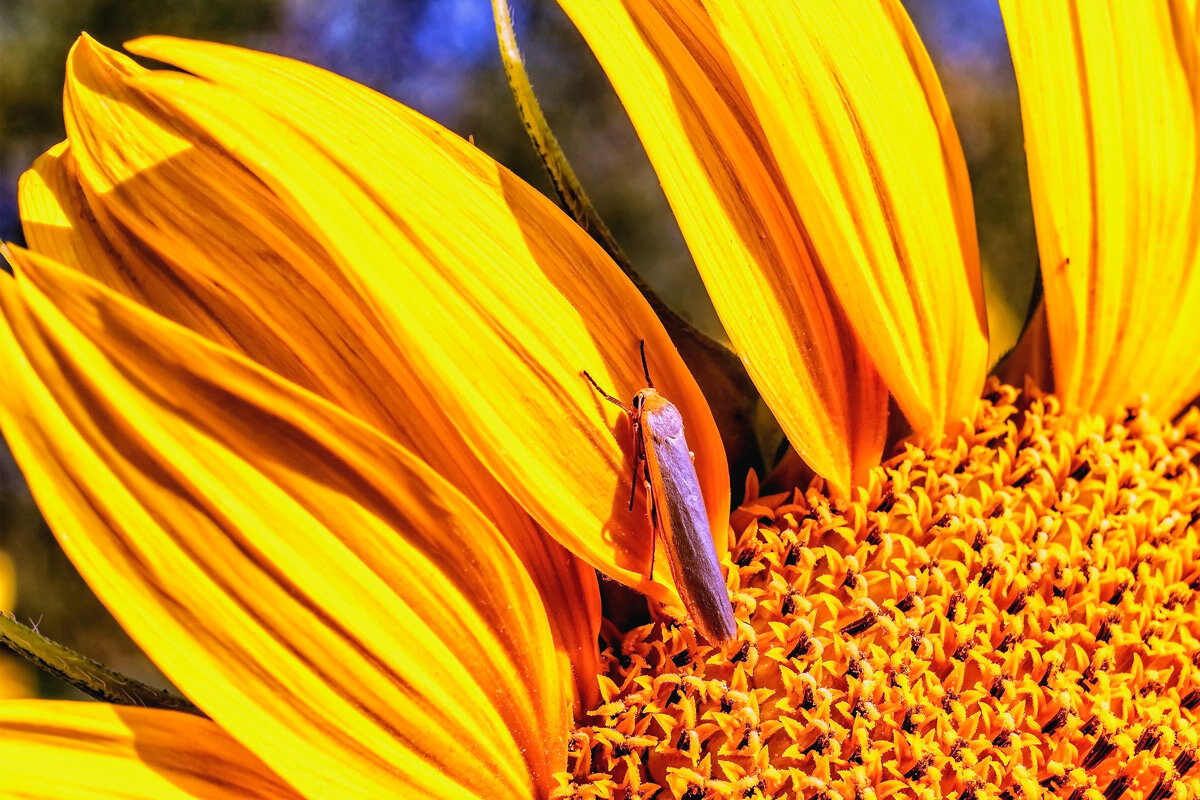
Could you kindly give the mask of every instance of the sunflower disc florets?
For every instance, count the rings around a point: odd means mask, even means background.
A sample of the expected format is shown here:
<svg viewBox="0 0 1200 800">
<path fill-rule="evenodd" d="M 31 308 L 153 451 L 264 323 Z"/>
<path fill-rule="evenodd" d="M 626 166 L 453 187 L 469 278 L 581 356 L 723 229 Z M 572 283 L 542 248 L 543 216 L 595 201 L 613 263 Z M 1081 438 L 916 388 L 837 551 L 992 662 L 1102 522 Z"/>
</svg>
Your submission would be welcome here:
<svg viewBox="0 0 1200 800">
<path fill-rule="evenodd" d="M 573 737 L 560 797 L 758 798 L 1033 798 L 1047 796 L 1086 800 L 1192 798 L 1200 794 L 1197 712 L 1200 708 L 1200 469 L 1200 413 L 1193 409 L 1174 425 L 1156 420 L 1137 407 L 1109 419 L 1065 414 L 1052 396 L 1036 396 L 1020 411 L 1016 389 L 992 383 L 971 424 L 954 440 L 934 445 L 907 441 L 850 503 L 832 503 L 816 488 L 760 498 L 754 479 L 732 521 L 735 536 L 726 565 L 741 631 L 741 645 L 722 652 L 708 646 L 666 610 L 609 649 L 603 704 Z"/>
</svg>

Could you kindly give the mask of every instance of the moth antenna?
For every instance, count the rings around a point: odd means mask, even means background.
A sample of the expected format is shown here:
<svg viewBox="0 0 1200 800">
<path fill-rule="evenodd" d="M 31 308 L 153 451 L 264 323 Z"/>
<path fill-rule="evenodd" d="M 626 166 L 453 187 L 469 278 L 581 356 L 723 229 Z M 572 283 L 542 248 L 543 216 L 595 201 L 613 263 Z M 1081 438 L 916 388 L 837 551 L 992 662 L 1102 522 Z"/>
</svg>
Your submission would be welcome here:
<svg viewBox="0 0 1200 800">
<path fill-rule="evenodd" d="M 607 400 L 620 408 L 628 414 L 630 410 L 620 400 L 605 392 L 585 369 L 582 374 L 591 384 L 598 393 Z"/>
<path fill-rule="evenodd" d="M 654 388 L 654 385 L 649 375 L 645 350 L 645 341 L 643 338 L 640 342 L 640 347 L 641 359 L 647 384 L 650 388 Z"/>
</svg>

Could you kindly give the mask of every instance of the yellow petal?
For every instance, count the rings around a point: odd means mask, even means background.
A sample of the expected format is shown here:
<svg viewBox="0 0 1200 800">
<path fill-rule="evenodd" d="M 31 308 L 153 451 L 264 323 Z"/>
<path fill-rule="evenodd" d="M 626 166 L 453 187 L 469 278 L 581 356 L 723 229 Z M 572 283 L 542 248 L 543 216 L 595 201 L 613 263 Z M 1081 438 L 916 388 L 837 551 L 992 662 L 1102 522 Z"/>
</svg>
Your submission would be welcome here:
<svg viewBox="0 0 1200 800">
<path fill-rule="evenodd" d="M 945 425 L 971 414 L 986 372 L 988 344 L 972 204 L 964 159 L 945 99 L 928 57 L 897 0 L 799 4 L 782 0 L 716 0 L 707 4 L 747 90 L 826 276 L 901 409 L 918 431 L 940 435 Z"/>
<path fill-rule="evenodd" d="M 250 51 L 183 40 L 146 39 L 130 45 L 136 52 L 182 67 L 206 79 L 160 72 L 135 82 L 148 96 L 213 139 L 271 189 L 318 241 L 394 345 L 392 368 L 419 421 L 442 441 L 460 435 L 472 453 L 556 540 L 614 578 L 669 598 L 670 574 L 659 564 L 661 586 L 645 582 L 652 533 L 643 507 L 627 511 L 633 452 L 628 423 L 593 391 L 580 372 L 587 370 L 612 393 L 627 398 L 644 386 L 637 342 L 645 338 L 652 378 L 683 415 L 718 547 L 724 549 L 728 507 L 728 481 L 724 455 L 712 416 L 698 388 L 648 305 L 602 250 L 553 204 L 472 146 L 427 119 L 363 87 L 308 65 Z"/>
<path fill-rule="evenodd" d="M 1022 3 L 1002 2 L 1019 88 L 1057 392 L 1069 407 L 1106 413 L 1145 394 L 1156 413 L 1172 414 L 1199 391 L 1195 345 L 1200 307 L 1197 175 L 1197 89 L 1195 20 L 1184 3 Z"/>
<path fill-rule="evenodd" d="M 574 661 L 579 691 L 587 702 L 597 700 L 599 601 L 594 572 L 582 568 L 562 547 L 539 531 L 524 511 L 480 465 L 456 427 L 426 395 L 411 390 L 415 382 L 398 341 L 391 337 L 372 304 L 338 268 L 333 258 L 273 192 L 203 134 L 129 85 L 128 78 L 147 72 L 126 58 L 83 36 L 69 57 L 65 108 L 72 150 L 55 149 L 38 161 L 22 182 L 22 217 L 32 248 L 76 266 L 157 312 L 251 358 L 374 425 L 411 450 L 462 491 L 502 530 L 532 573 L 550 609 L 557 644 Z"/>
<path fill-rule="evenodd" d="M 588 41 L 628 111 L 661 182 L 724 327 L 771 410 L 802 457 L 840 493 L 848 492 L 856 467 L 875 465 L 882 449 L 887 399 L 883 385 L 816 268 L 805 231 L 736 70 L 699 3 L 622 3 L 615 0 L 562 0 L 561 4 Z"/>
<path fill-rule="evenodd" d="M 28 247 L 66 265 L 79 268 L 84 264 L 94 261 L 105 267 L 116 266 L 112 251 L 103 245 L 95 221 L 86 210 L 86 204 L 74 175 L 74 166 L 68 142 L 64 141 L 53 147 L 35 161 L 32 167 L 21 176 L 17 187 L 23 230 Z"/>
<path fill-rule="evenodd" d="M 406 796 L 511 798 L 542 796 L 565 763 L 566 704 L 545 612 L 528 575 L 499 532 L 453 487 L 374 429 L 254 364 L 114 294 L 80 274 L 17 248 L 18 279 L 1 279 L 0 369 L 10 382 L 0 402 L 0 424 L 43 512 L 76 566 L 126 629 L 172 680 L 230 734 L 306 795 L 326 797 Z"/>
<path fill-rule="evenodd" d="M 153 307 L 159 312 L 218 341 L 232 345 L 231 331 L 206 312 L 207 306 L 185 292 L 165 261 L 130 235 L 128 229 L 115 224 L 99 209 L 105 224 L 98 220 L 78 180 L 76 165 L 69 143 L 64 141 L 41 156 L 20 179 L 19 198 L 23 228 L 29 247 L 59 262 L 80 270 L 127 296 Z"/>
<path fill-rule="evenodd" d="M 78 170 L 69 142 L 62 142 L 43 154 L 19 180 L 19 198 L 22 226 L 29 248 L 63 264 L 79 270 L 165 316 L 234 349 L 255 350 L 259 360 L 285 371 L 303 359 L 287 358 L 270 349 L 277 342 L 261 334 L 239 335 L 253 326 L 227 313 L 227 307 L 206 294 L 221 274 L 210 269 L 203 284 L 188 282 L 199 273 L 176 270 L 172 263 L 195 264 L 195 259 L 186 258 L 196 249 L 191 241 L 186 249 L 168 251 L 184 259 L 173 262 L 170 255 L 162 255 L 130 233 L 129 228 L 109 215 L 107 203 L 92 204 L 79 181 Z M 248 344 L 239 347 L 239 339 Z"/>
<path fill-rule="evenodd" d="M 4 776 L 0 795 L 28 800 L 91 800 L 116 797 L 125 800 L 174 800 L 194 797 L 209 800 L 291 800 L 299 795 L 210 720 L 176 712 L 84 702 L 48 701 L 0 702 L 0 775 Z"/>
</svg>

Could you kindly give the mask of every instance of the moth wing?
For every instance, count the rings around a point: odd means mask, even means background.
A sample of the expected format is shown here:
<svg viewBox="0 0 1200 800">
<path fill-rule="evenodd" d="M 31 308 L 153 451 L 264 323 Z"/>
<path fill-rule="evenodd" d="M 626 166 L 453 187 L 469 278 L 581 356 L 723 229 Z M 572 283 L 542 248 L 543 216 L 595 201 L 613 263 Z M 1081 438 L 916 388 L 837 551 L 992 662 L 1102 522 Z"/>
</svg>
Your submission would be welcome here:
<svg viewBox="0 0 1200 800">
<path fill-rule="evenodd" d="M 677 589 L 688 612 L 706 637 L 720 644 L 733 638 L 736 630 L 728 593 L 713 542 L 706 509 L 697 474 L 683 431 L 682 418 L 674 405 L 657 395 L 645 402 L 641 411 L 642 442 L 651 482 L 651 498 L 657 517 L 657 533 L 662 536 Z"/>
</svg>

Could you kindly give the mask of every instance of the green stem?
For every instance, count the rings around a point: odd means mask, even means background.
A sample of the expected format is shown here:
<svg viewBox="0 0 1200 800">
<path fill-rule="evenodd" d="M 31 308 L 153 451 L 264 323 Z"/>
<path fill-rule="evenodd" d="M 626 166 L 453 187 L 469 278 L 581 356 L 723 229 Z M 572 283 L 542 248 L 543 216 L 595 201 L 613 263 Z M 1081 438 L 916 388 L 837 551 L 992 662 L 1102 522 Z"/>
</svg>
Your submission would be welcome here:
<svg viewBox="0 0 1200 800">
<path fill-rule="evenodd" d="M 110 703 L 173 710 L 203 716 L 205 715 L 185 698 L 151 686 L 121 674 L 44 636 L 34 629 L 19 622 L 9 614 L 0 612 L 0 645 L 21 656 L 41 670 L 63 680 L 91 697 Z"/>
</svg>

